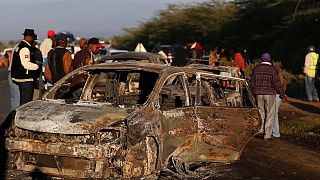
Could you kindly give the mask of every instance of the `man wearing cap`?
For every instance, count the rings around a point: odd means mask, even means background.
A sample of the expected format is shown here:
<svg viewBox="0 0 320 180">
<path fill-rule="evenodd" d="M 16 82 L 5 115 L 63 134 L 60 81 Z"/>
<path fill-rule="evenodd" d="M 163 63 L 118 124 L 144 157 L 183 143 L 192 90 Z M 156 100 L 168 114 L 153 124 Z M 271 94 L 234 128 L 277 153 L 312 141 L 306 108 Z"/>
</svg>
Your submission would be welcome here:
<svg viewBox="0 0 320 180">
<path fill-rule="evenodd" d="M 52 45 L 54 40 L 55 34 L 56 33 L 52 30 L 48 30 L 47 34 L 47 38 L 44 39 L 40 46 L 40 51 L 42 52 L 42 56 L 45 58 L 46 58 L 49 51 L 53 48 Z"/>
<path fill-rule="evenodd" d="M 97 54 L 97 53 L 100 48 L 104 48 L 104 46 L 100 44 L 99 39 L 97 38 L 92 38 L 88 40 L 88 45 L 75 54 L 74 60 L 72 65 L 73 69 L 74 70 L 80 67 L 91 64 L 94 64 L 94 55 Z"/>
<path fill-rule="evenodd" d="M 70 72 L 72 59 L 70 51 L 66 49 L 67 45 L 67 38 L 65 34 L 61 33 L 56 38 L 56 47 L 48 53 L 47 61 L 44 74 L 47 80 L 52 84 L 53 84 L 59 80 L 64 76 Z"/>
<path fill-rule="evenodd" d="M 11 73 L 12 78 L 13 82 L 17 84 L 19 86 L 20 96 L 20 105 L 24 104 L 32 100 L 33 96 L 34 86 L 34 78 L 38 78 L 38 71 L 37 71 L 41 66 L 40 62 L 36 62 L 36 59 L 34 55 L 34 50 L 32 46 L 34 42 L 36 35 L 33 29 L 25 29 L 24 34 L 23 32 L 24 38 L 14 50 L 12 62 Z"/>
<path fill-rule="evenodd" d="M 83 66 L 94 64 L 94 54 L 98 54 L 97 53 L 100 48 L 104 48 L 104 46 L 100 44 L 99 39 L 94 37 L 88 40 L 88 44 L 87 46 L 76 53 L 73 61 L 72 62 L 72 69 L 75 70 Z M 76 91 L 73 93 L 75 98 L 77 98 L 81 93 L 81 89 L 82 89 L 87 78 L 87 76 L 85 75 L 80 75 L 73 78 L 72 83 L 72 88 L 77 90 L 73 90 Z"/>
<path fill-rule="evenodd" d="M 286 96 L 281 84 L 281 82 L 277 71 L 271 63 L 271 59 L 269 53 L 264 53 L 261 58 L 262 62 L 255 67 L 253 71 L 253 75 L 251 79 L 251 84 L 250 84 L 252 92 L 255 96 L 260 112 L 262 119 L 262 125 L 260 129 L 259 134 L 263 134 L 265 140 L 270 139 L 272 134 L 272 129 L 275 117 L 276 108 L 276 104 L 275 100 L 276 98 L 276 94 L 280 94 L 280 98 L 286 101 Z"/>
</svg>

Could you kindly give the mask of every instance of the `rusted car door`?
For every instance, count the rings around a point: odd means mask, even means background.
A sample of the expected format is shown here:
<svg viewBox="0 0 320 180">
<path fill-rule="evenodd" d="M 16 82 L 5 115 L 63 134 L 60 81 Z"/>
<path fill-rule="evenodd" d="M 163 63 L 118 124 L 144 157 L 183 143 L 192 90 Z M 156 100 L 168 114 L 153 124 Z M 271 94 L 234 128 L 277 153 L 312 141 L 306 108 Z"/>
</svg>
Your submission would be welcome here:
<svg viewBox="0 0 320 180">
<path fill-rule="evenodd" d="M 242 150 L 249 139 L 255 135 L 260 126 L 260 117 L 259 112 L 254 103 L 246 98 L 251 98 L 248 96 L 247 87 L 240 81 L 236 81 L 233 83 L 234 89 L 230 88 L 220 87 L 219 81 L 213 76 L 208 75 L 204 78 L 199 73 L 197 76 L 197 96 L 195 102 L 195 109 L 198 121 L 198 154 L 199 160 L 206 161 L 231 161 L 239 159 Z M 203 98 L 210 102 L 207 103 L 203 103 Z M 206 97 L 200 97 L 204 95 Z"/>
<path fill-rule="evenodd" d="M 187 155 L 185 154 L 186 150 L 190 148 L 194 140 L 194 136 L 197 131 L 197 125 L 194 107 L 190 106 L 190 95 L 186 80 L 184 73 L 171 74 L 166 81 L 162 87 L 159 95 L 160 115 L 162 130 L 162 137 L 161 135 L 163 145 L 162 154 L 162 162 L 167 163 L 170 157 L 178 158 L 182 158 Z"/>
</svg>

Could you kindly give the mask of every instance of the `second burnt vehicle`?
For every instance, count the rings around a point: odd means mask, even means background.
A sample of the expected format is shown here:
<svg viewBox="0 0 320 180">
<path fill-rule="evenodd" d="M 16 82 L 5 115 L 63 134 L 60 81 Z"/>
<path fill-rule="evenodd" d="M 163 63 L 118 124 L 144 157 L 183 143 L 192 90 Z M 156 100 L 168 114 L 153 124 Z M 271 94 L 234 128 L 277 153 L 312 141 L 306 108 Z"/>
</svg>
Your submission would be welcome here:
<svg viewBox="0 0 320 180">
<path fill-rule="evenodd" d="M 189 167 L 200 162 L 231 162 L 238 160 L 245 145 L 259 130 L 261 123 L 260 114 L 245 80 L 231 77 L 221 76 L 189 67 L 172 67 L 159 64 L 122 62 L 98 64 L 80 68 L 67 75 L 59 81 L 44 95 L 43 99 L 30 102 L 17 108 L 13 120 L 6 132 L 6 148 L 8 152 L 8 163 L 11 171 L 18 172 L 40 172 L 49 176 L 68 178 L 139 178 L 151 175 L 158 175 L 160 171 L 173 171 L 181 174 L 190 172 Z M 82 89 L 73 88 L 74 79 L 80 76 L 86 76 L 86 81 Z M 222 81 L 233 81 L 229 87 L 223 87 Z M 81 96 L 75 96 L 75 92 L 81 90 Z"/>
<path fill-rule="evenodd" d="M 115 62 L 134 62 L 151 63 L 162 64 L 166 64 L 164 59 L 162 59 L 160 55 L 155 53 L 145 52 L 138 52 L 128 51 L 130 52 L 115 54 L 108 56 L 104 56 L 100 58 L 100 62 L 110 62 L 108 63 Z"/>
</svg>

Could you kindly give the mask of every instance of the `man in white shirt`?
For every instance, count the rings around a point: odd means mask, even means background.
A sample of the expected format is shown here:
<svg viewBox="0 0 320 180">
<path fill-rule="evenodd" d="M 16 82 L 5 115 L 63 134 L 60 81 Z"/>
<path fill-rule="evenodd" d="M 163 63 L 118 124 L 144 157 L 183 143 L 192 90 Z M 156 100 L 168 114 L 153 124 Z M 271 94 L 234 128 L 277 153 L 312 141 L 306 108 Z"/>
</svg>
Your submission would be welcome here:
<svg viewBox="0 0 320 180">
<path fill-rule="evenodd" d="M 52 30 L 48 30 L 47 34 L 47 38 L 43 40 L 42 44 L 41 42 L 40 48 L 39 48 L 42 53 L 43 58 L 46 58 L 49 51 L 53 48 L 52 45 L 54 40 L 55 34 L 56 33 Z"/>
<path fill-rule="evenodd" d="M 45 76 L 44 78 L 43 74 L 45 69 L 47 57 L 50 50 L 54 48 L 55 48 L 54 42 L 55 36 L 55 31 L 53 30 L 48 30 L 47 34 L 47 38 L 44 39 L 42 43 L 41 43 L 39 48 L 42 54 L 43 60 L 42 73 L 41 71 L 39 82 L 39 89 L 40 97 L 42 97 L 45 92 L 47 88 Z"/>
<path fill-rule="evenodd" d="M 11 74 L 13 82 L 17 84 L 19 86 L 20 96 L 20 105 L 22 105 L 32 100 L 33 96 L 34 86 L 34 78 L 38 77 L 39 73 L 39 68 L 41 71 L 41 64 L 36 64 L 36 60 L 33 51 L 32 45 L 34 42 L 36 35 L 33 29 L 25 29 L 24 34 L 23 32 L 24 38 L 14 50 L 13 55 L 11 70 Z"/>
</svg>

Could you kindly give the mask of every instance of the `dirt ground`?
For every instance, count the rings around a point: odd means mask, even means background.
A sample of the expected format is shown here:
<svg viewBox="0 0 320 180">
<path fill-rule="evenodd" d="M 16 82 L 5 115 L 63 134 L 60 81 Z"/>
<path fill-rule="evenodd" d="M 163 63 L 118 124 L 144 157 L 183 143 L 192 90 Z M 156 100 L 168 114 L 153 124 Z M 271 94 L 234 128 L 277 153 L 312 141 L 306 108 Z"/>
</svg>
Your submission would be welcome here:
<svg viewBox="0 0 320 180">
<path fill-rule="evenodd" d="M 320 180 L 320 135 L 318 131 L 318 134 L 311 133 L 310 136 L 303 137 L 299 136 L 294 136 L 290 134 L 282 134 L 280 138 L 272 139 L 268 141 L 255 137 L 249 141 L 242 154 L 240 161 L 229 165 L 225 165 L 224 168 L 220 168 L 222 173 L 215 176 L 215 179 L 309 179 Z M 282 123 L 290 121 L 300 121 L 311 122 L 320 125 L 320 103 L 312 102 L 312 103 L 297 99 L 289 98 L 289 102 L 281 104 L 279 116 Z"/>
</svg>

